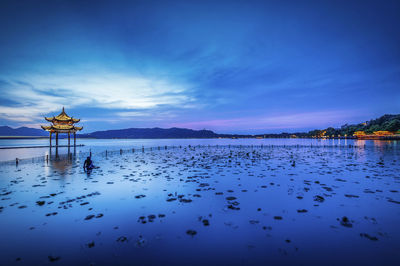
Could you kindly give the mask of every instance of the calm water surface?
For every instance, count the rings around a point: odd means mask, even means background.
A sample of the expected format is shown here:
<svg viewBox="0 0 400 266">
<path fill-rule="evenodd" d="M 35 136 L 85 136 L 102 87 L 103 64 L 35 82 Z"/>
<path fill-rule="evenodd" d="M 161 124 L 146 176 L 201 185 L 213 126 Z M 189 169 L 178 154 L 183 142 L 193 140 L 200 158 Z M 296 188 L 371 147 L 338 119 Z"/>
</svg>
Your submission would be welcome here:
<svg viewBox="0 0 400 266">
<path fill-rule="evenodd" d="M 0 265 L 243 265 L 398 265 L 400 257 L 400 148 L 396 142 L 360 142 L 331 140 L 268 139 L 260 140 L 92 140 L 79 141 L 86 145 L 68 159 L 0 165 Z M 121 147 L 141 147 L 172 145 L 184 147 L 174 149 L 104 155 L 103 149 L 117 150 Z M 82 170 L 83 158 L 79 153 L 92 149 L 94 162 L 99 168 L 88 174 Z M 260 147 L 207 146 L 187 148 L 192 145 L 254 144 L 275 145 Z M 16 140 L 13 145 L 26 145 Z M 31 152 L 22 148 L 19 152 Z"/>
<path fill-rule="evenodd" d="M 345 139 L 337 140 L 331 139 L 327 140 L 313 139 L 77 139 L 77 144 L 83 144 L 83 147 L 76 147 L 75 153 L 86 153 L 90 151 L 97 153 L 107 150 L 114 150 L 135 148 L 164 146 L 195 145 L 284 145 L 339 145 L 343 146 L 352 145 L 366 145 L 383 146 L 390 145 L 395 146 L 400 145 L 400 142 L 396 141 L 390 142 Z M 28 158 L 44 156 L 56 153 L 54 146 L 51 150 L 48 148 L 32 148 L 4 149 L 0 149 L 0 161 L 4 161 Z M 38 146 L 49 145 L 48 139 L 20 139 L 12 140 L 0 139 L 0 147 L 15 147 Z M 64 147 L 58 149 L 58 154 L 66 154 L 69 152 L 74 153 L 73 146 L 69 149 Z M 67 145 L 67 139 L 59 139 L 59 145 Z"/>
</svg>

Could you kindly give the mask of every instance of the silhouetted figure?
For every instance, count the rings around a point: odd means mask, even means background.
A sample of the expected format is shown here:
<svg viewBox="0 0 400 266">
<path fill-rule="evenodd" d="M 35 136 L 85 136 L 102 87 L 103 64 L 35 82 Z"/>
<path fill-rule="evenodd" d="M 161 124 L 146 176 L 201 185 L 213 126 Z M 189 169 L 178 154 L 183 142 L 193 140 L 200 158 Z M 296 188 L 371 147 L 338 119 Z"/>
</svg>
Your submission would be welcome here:
<svg viewBox="0 0 400 266">
<path fill-rule="evenodd" d="M 83 164 L 84 171 L 88 171 L 88 172 L 92 170 L 94 168 L 95 168 L 91 159 L 91 157 L 87 157 L 87 158 L 84 163 L 84 166 Z"/>
</svg>

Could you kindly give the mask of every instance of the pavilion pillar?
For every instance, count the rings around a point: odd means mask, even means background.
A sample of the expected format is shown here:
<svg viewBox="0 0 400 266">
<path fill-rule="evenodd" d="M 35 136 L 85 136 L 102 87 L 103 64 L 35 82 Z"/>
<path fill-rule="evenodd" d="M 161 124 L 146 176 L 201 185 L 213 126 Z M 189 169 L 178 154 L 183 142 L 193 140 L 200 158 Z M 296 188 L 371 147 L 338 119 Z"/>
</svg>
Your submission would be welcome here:
<svg viewBox="0 0 400 266">
<path fill-rule="evenodd" d="M 56 132 L 56 147 L 58 147 L 58 134 L 60 133 Z"/>
<path fill-rule="evenodd" d="M 68 132 L 68 148 L 70 145 L 70 132 Z"/>
<path fill-rule="evenodd" d="M 74 132 L 74 147 L 76 147 L 76 132 Z"/>
<path fill-rule="evenodd" d="M 49 132 L 49 139 L 50 149 L 52 146 L 52 132 Z"/>
</svg>

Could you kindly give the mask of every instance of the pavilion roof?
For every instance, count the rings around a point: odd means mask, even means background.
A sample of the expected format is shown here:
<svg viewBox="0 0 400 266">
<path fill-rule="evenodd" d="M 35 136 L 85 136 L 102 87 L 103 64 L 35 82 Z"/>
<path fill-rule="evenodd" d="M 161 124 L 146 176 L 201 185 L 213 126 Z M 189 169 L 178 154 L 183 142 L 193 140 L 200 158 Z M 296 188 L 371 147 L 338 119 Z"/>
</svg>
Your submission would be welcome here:
<svg viewBox="0 0 400 266">
<path fill-rule="evenodd" d="M 80 119 L 76 119 L 67 115 L 65 112 L 64 107 L 63 107 L 62 111 L 59 115 L 51 117 L 45 117 L 45 121 L 46 120 L 50 122 L 58 121 L 67 122 L 72 121 L 70 122 L 76 123 L 80 121 Z"/>
</svg>

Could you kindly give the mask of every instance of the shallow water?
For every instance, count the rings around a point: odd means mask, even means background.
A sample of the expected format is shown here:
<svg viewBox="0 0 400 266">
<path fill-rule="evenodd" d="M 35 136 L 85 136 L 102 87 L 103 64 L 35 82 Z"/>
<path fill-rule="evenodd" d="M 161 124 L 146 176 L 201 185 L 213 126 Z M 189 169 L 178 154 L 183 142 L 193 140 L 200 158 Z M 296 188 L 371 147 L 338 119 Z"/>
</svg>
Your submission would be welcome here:
<svg viewBox="0 0 400 266">
<path fill-rule="evenodd" d="M 213 265 L 217 264 L 244 265 L 284 264 L 289 265 L 396 265 L 400 258 L 400 180 L 400 148 L 392 143 L 365 143 L 357 146 L 293 146 L 234 147 L 223 146 L 187 147 L 110 155 L 95 154 L 93 159 L 98 168 L 88 175 L 82 171 L 82 157 L 77 155 L 69 160 L 53 160 L 15 165 L 7 164 L 0 165 L 0 265 L 91 265 L 165 265 Z"/>
<path fill-rule="evenodd" d="M 299 139 L 282 138 L 280 139 L 77 139 L 77 144 L 85 145 L 72 148 L 62 147 L 58 148 L 57 153 L 61 154 L 76 153 L 87 153 L 91 150 L 94 154 L 106 151 L 124 149 L 129 149 L 133 148 L 138 149 L 143 147 L 147 148 L 161 146 L 199 145 L 291 145 L 314 145 L 323 146 L 327 145 L 332 146 L 336 145 L 341 146 L 356 145 L 361 146 L 365 145 L 370 146 L 400 146 L 400 141 L 371 141 L 347 139 Z M 15 160 L 15 158 L 22 159 L 36 157 L 44 157 L 47 155 L 54 155 L 57 151 L 54 147 L 51 149 L 47 148 L 20 148 L 30 146 L 44 146 L 49 144 L 47 139 L 0 139 L 0 148 L 11 147 L 14 149 L 0 149 L 0 162 L 3 161 Z M 67 139 L 59 139 L 59 145 L 67 145 Z"/>
</svg>

